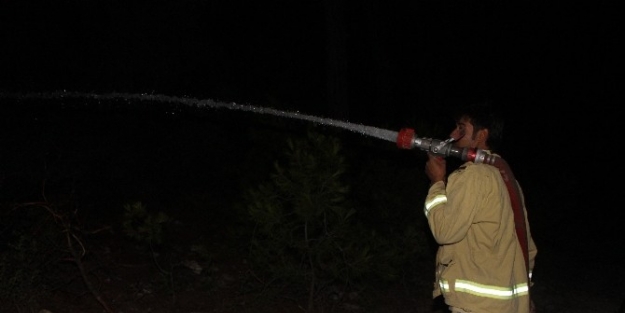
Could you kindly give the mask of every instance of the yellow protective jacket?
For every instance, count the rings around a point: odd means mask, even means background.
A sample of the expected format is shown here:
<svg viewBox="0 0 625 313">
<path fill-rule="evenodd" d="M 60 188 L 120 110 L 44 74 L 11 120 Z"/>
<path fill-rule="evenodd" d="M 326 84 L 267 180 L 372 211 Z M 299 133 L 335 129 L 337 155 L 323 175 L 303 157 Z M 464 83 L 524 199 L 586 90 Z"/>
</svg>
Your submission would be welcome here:
<svg viewBox="0 0 625 313">
<path fill-rule="evenodd" d="M 523 203 L 526 222 L 529 253 L 529 274 L 526 269 L 522 248 L 518 241 L 515 229 L 514 214 L 506 185 L 498 169 L 491 165 L 479 163 L 467 162 L 449 175 L 447 182 L 437 182 L 430 187 L 425 203 L 425 213 L 432 233 L 439 246 L 436 259 L 436 279 L 433 296 L 444 295 L 446 304 L 463 309 L 468 312 L 485 313 L 525 313 L 530 312 L 529 288 L 531 284 L 531 276 L 537 251 L 527 220 L 527 212 Z"/>
</svg>

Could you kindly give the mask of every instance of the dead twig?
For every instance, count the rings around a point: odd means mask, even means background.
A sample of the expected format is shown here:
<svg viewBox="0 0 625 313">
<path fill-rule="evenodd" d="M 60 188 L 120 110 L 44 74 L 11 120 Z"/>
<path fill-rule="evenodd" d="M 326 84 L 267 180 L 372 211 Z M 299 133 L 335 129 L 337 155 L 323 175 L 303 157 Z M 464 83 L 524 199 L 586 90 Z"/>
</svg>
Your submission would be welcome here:
<svg viewBox="0 0 625 313">
<path fill-rule="evenodd" d="M 54 210 L 52 206 L 46 202 L 27 202 L 19 205 L 18 207 L 39 207 L 45 209 L 54 219 L 57 225 L 61 226 L 64 233 L 69 254 L 71 255 L 71 259 L 78 269 L 82 279 L 89 291 L 105 310 L 107 313 L 116 313 L 101 295 L 97 288 L 93 284 L 88 277 L 88 273 L 82 260 L 86 253 L 86 249 L 80 238 L 75 233 L 70 218 L 67 217 Z M 76 209 L 71 213 L 76 214 Z"/>
</svg>

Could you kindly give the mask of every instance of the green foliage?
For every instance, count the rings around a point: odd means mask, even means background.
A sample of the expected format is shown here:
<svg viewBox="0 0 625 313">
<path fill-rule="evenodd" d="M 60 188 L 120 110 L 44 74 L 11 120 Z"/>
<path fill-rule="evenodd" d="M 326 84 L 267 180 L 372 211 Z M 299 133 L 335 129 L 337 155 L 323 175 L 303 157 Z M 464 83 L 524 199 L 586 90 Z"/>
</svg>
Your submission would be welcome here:
<svg viewBox="0 0 625 313">
<path fill-rule="evenodd" d="M 346 264 L 329 264 L 329 256 L 341 253 L 342 240 L 346 233 L 348 222 L 355 211 L 347 202 L 346 198 L 349 188 L 339 179 L 345 170 L 344 158 L 339 154 L 340 146 L 338 140 L 310 133 L 307 140 L 288 140 L 288 150 L 286 154 L 288 164 L 286 168 L 276 161 L 270 181 L 261 185 L 247 194 L 249 214 L 257 226 L 256 233 L 252 241 L 252 258 L 260 267 L 265 269 L 272 275 L 281 279 L 299 281 L 308 277 L 316 270 L 321 270 L 316 274 L 320 276 L 324 273 L 347 271 Z"/>
<path fill-rule="evenodd" d="M 359 285 L 383 281 L 398 281 L 419 256 L 426 253 L 426 238 L 418 222 L 419 202 L 412 197 L 398 199 L 410 199 L 409 203 L 400 200 L 383 202 L 390 199 L 392 191 L 381 185 L 374 185 L 374 181 L 380 178 L 374 170 L 357 175 L 350 173 L 346 158 L 343 153 L 341 142 L 336 138 L 309 132 L 307 138 L 289 139 L 284 160 L 276 161 L 269 180 L 250 190 L 245 195 L 249 216 L 256 226 L 251 243 L 250 256 L 256 270 L 268 276 L 268 280 L 302 285 L 308 283 L 313 293 L 330 284 Z M 389 167 L 378 170 L 388 170 L 388 175 L 397 174 Z M 393 186 L 406 182 L 396 177 L 399 181 Z M 352 186 L 358 186 L 362 190 L 352 190 Z M 400 216 L 408 210 L 413 214 Z M 366 181 L 362 179 L 368 175 L 373 176 Z M 359 200 L 354 196 L 363 196 Z M 418 183 L 412 186 L 418 188 Z"/>
<path fill-rule="evenodd" d="M 405 154 L 390 153 L 386 155 L 374 154 L 370 153 L 368 158 L 360 158 L 356 169 L 351 171 L 352 193 L 353 200 L 358 208 L 358 221 L 364 225 L 367 229 L 374 230 L 379 238 L 384 238 L 392 248 L 384 249 L 384 255 L 389 257 L 377 260 L 376 265 L 380 271 L 384 271 L 382 267 L 388 266 L 393 276 L 402 275 L 399 271 L 410 271 L 414 264 L 415 260 L 432 259 L 433 248 L 428 240 L 431 236 L 427 221 L 423 213 L 423 200 L 427 191 L 429 182 L 423 173 L 422 160 L 425 156 L 419 151 L 407 151 Z M 356 155 L 351 159 L 358 159 Z"/>
<path fill-rule="evenodd" d="M 156 212 L 148 212 L 147 208 L 140 202 L 134 202 L 133 204 L 124 204 L 124 213 L 122 223 L 124 233 L 129 237 L 140 242 L 150 244 L 161 244 L 163 237 L 163 225 L 169 221 L 169 217 L 162 211 Z"/>
</svg>

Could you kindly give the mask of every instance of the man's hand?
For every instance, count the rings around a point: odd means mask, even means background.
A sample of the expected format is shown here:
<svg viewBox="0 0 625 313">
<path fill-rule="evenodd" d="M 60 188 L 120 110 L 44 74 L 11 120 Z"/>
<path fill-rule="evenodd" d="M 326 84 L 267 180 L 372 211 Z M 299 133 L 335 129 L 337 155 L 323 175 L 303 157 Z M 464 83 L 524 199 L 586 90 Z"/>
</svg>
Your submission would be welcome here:
<svg viewBox="0 0 625 313">
<path fill-rule="evenodd" d="M 428 160 L 425 167 L 425 172 L 432 184 L 440 181 L 444 181 L 446 176 L 446 160 L 441 156 L 430 153 L 428 153 Z"/>
</svg>

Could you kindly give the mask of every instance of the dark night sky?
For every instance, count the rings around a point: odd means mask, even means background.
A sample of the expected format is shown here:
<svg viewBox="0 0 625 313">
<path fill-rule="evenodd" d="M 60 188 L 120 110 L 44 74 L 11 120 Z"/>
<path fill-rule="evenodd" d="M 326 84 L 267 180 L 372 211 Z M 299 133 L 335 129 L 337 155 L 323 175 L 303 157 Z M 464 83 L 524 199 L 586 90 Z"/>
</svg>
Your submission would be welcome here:
<svg viewBox="0 0 625 313">
<path fill-rule="evenodd" d="M 601 209 L 606 214 L 616 213 L 608 204 L 617 198 L 610 195 L 620 166 L 612 133 L 617 105 L 622 101 L 615 93 L 620 72 L 616 67 L 617 47 L 624 37 L 617 29 L 617 18 L 622 19 L 622 10 L 590 3 L 508 4 L 497 1 L 414 1 L 344 0 L 338 17 L 344 36 L 345 58 L 341 61 L 346 70 L 350 120 L 375 126 L 408 127 L 412 117 L 442 114 L 449 105 L 487 98 L 504 107 L 509 115 L 508 126 L 509 160 L 519 168 L 518 178 L 527 182 L 527 192 L 555 189 L 555 185 L 568 184 L 550 199 L 529 199 L 536 205 L 546 204 L 557 213 L 543 213 L 540 217 L 559 220 L 557 214 L 569 214 L 560 199 L 566 197 L 565 206 L 574 205 L 581 220 Z M 326 84 L 326 10 L 323 1 L 198 1 L 68 1 L 3 1 L 0 7 L 0 90 L 29 92 L 63 90 L 100 93 L 118 92 L 151 93 L 240 102 L 323 115 L 329 114 Z"/>
<path fill-rule="evenodd" d="M 7 89 L 61 89 L 102 92 L 151 92 L 265 104 L 281 102 L 284 106 L 325 113 L 326 13 L 322 0 L 297 4 L 292 1 L 196 1 L 65 1 L 53 3 L 14 0 L 2 8 L 2 86 Z M 346 52 L 344 62 L 348 72 L 352 113 L 363 118 L 387 110 L 395 114 L 423 106 L 443 106 L 449 103 L 488 97 L 507 106 L 516 113 L 548 114 L 547 119 L 565 114 L 576 105 L 604 103 L 609 109 L 607 94 L 615 88 L 614 50 L 620 37 L 616 29 L 617 11 L 585 5 L 508 5 L 493 1 L 474 3 L 463 1 L 414 1 L 402 4 L 386 4 L 382 1 L 343 1 L 343 8 L 339 11 Z M 372 100 L 388 99 L 384 104 Z"/>
</svg>

